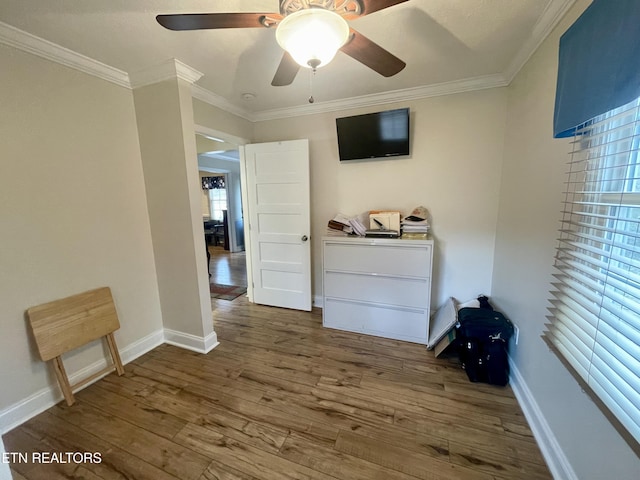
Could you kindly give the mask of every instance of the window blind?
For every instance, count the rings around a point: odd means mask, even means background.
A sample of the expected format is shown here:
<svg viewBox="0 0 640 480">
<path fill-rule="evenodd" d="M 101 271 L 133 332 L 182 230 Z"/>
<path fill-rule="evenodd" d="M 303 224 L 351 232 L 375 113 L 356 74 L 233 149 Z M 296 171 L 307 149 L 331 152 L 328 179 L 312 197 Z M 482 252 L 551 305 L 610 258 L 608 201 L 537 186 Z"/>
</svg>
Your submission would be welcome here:
<svg viewBox="0 0 640 480">
<path fill-rule="evenodd" d="M 569 160 L 561 225 L 556 255 L 550 312 L 545 338 L 578 378 L 586 391 L 590 393 L 613 421 L 637 453 L 640 449 L 640 184 L 640 164 L 638 154 L 640 143 L 640 99 L 592 119 L 576 129 Z"/>
</svg>

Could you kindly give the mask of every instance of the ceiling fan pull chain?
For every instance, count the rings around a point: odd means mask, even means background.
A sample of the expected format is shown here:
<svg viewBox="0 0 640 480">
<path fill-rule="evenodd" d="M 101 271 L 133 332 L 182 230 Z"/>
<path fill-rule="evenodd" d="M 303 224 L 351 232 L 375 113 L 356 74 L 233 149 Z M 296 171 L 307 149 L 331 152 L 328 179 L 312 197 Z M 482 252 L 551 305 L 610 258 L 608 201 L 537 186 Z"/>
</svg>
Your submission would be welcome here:
<svg viewBox="0 0 640 480">
<path fill-rule="evenodd" d="M 310 79 L 309 85 L 310 95 L 308 100 L 310 104 L 314 103 L 313 90 L 313 79 L 315 76 L 316 72 L 316 68 L 312 68 L 311 71 L 309 79 Z"/>
</svg>

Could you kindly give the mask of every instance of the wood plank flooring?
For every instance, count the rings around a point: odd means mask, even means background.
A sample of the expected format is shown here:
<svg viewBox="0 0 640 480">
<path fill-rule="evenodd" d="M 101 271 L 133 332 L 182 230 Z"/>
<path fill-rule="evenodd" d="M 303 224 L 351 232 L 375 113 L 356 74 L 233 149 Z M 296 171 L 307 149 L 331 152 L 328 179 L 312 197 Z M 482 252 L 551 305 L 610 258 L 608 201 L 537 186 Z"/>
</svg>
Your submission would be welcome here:
<svg viewBox="0 0 640 480">
<path fill-rule="evenodd" d="M 77 394 L 77 404 L 69 408 L 62 402 L 5 435 L 6 452 L 100 452 L 102 463 L 13 463 L 12 468 L 16 479 L 84 478 L 89 479 L 288 480 L 416 480 L 551 479 L 550 474 L 510 388 L 470 383 L 454 359 L 438 360 L 424 346 L 322 328 L 320 310 L 310 313 L 253 305 L 241 297 L 231 302 L 219 300 L 214 304 L 214 326 L 221 344 L 206 356 L 164 344 L 126 366 L 123 378 L 112 374 Z"/>
<path fill-rule="evenodd" d="M 207 246 L 210 256 L 209 270 L 210 274 L 210 282 L 227 285 L 247 286 L 246 253 L 242 252 L 231 253 L 227 251 L 221 246 L 214 246 Z"/>
</svg>

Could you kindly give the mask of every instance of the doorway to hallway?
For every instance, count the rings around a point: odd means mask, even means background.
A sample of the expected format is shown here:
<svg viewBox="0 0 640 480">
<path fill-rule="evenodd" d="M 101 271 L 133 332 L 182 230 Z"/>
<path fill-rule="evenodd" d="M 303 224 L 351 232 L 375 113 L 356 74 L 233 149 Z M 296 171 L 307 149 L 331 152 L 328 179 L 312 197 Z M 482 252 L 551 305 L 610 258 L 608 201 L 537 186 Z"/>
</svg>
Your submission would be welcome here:
<svg viewBox="0 0 640 480">
<path fill-rule="evenodd" d="M 207 247 L 211 257 L 209 265 L 210 279 L 210 283 L 247 287 L 246 255 L 244 251 L 232 253 L 224 248 L 222 245 L 208 245 Z"/>
</svg>

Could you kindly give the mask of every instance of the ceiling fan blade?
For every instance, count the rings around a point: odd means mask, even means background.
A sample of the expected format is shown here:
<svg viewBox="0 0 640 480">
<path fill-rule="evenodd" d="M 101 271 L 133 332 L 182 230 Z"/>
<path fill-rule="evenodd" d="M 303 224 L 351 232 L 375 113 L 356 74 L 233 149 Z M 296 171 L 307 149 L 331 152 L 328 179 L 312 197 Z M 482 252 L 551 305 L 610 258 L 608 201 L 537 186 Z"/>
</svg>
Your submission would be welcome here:
<svg viewBox="0 0 640 480">
<path fill-rule="evenodd" d="M 277 70 L 271 83 L 272 86 L 283 86 L 290 85 L 294 80 L 301 66 L 293 59 L 289 53 L 285 51 Z"/>
<path fill-rule="evenodd" d="M 276 24 L 283 18 L 281 14 L 272 13 L 199 13 L 197 14 L 179 14 L 157 15 L 156 18 L 159 24 L 168 29 L 176 31 L 207 29 L 240 28 L 248 28 L 272 26 Z"/>
<path fill-rule="evenodd" d="M 386 8 L 408 1 L 409 0 L 359 0 L 362 5 L 362 11 L 361 16 L 367 15 Z"/>
<path fill-rule="evenodd" d="M 340 50 L 383 76 L 388 77 L 395 75 L 405 67 L 407 64 L 395 56 L 355 30 L 351 29 L 351 37 L 347 42 Z"/>
</svg>

